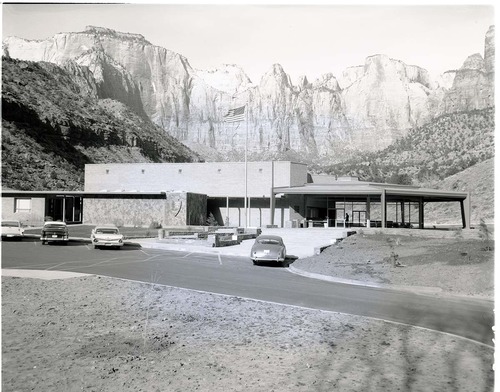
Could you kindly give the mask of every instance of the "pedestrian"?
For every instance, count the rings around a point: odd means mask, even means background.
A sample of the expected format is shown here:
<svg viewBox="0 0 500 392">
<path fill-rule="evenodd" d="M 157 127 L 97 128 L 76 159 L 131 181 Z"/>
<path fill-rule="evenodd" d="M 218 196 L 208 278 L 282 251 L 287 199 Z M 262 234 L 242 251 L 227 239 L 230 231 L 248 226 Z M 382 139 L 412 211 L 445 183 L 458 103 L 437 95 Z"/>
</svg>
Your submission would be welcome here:
<svg viewBox="0 0 500 392">
<path fill-rule="evenodd" d="M 345 226 L 348 227 L 349 227 L 349 215 L 347 212 L 345 215 Z"/>
</svg>

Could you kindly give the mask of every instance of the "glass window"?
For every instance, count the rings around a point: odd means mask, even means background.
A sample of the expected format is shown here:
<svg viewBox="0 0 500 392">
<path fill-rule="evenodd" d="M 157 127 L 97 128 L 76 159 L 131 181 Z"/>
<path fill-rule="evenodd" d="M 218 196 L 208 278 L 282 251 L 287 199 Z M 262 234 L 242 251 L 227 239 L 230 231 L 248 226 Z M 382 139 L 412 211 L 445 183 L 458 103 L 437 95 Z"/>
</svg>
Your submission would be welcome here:
<svg viewBox="0 0 500 392">
<path fill-rule="evenodd" d="M 31 212 L 31 202 L 32 202 L 31 198 L 16 198 L 15 201 L 15 211 L 13 212 Z"/>
</svg>

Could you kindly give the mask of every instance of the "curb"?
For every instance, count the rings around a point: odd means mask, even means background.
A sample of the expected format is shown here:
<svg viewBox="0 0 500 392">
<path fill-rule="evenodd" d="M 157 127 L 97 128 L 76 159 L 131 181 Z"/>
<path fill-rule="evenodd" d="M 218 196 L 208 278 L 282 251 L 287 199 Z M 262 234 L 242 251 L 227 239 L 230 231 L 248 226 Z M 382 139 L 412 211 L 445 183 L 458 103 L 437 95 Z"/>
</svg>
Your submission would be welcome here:
<svg viewBox="0 0 500 392">
<path fill-rule="evenodd" d="M 438 294 L 443 293 L 443 289 L 436 287 L 412 286 L 400 286 L 359 281 L 334 277 L 332 276 L 309 272 L 296 268 L 290 265 L 288 268 L 290 272 L 298 275 L 310 278 L 336 283 L 359 286 L 375 288 L 392 290 L 399 291 L 407 291 L 419 294 Z"/>
</svg>

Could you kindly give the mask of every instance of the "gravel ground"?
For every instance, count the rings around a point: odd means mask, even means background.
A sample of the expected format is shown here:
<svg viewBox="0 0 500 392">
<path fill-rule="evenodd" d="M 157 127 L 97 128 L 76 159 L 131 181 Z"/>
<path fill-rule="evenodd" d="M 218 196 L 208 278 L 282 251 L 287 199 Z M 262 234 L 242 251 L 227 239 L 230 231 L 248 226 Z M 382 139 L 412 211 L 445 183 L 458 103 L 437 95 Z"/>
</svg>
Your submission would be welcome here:
<svg viewBox="0 0 500 392">
<path fill-rule="evenodd" d="M 326 249 L 319 255 L 297 260 L 292 267 L 308 272 L 371 283 L 398 286 L 436 289 L 438 293 L 493 299 L 494 295 L 494 258 L 493 243 L 470 238 L 425 238 L 406 235 L 389 235 L 378 233 L 365 234 L 361 233 L 348 237 L 337 244 Z"/>
<path fill-rule="evenodd" d="M 2 391 L 318 391 L 493 391 L 493 349 L 464 339 L 423 329 L 355 316 L 319 311 L 155 285 L 94 276 L 57 280 L 2 277 Z M 399 239 L 399 245 L 389 246 L 386 238 L 378 238 L 378 245 L 356 253 L 352 250 L 370 246 L 377 236 L 356 235 L 316 257 L 296 261 L 294 265 L 320 273 L 334 273 L 352 279 L 370 279 L 386 283 L 422 285 L 441 281 L 446 292 L 488 297 L 494 288 L 476 274 L 468 275 L 475 268 L 489 266 L 488 282 L 492 278 L 491 252 L 466 248 L 469 256 L 449 257 L 441 254 L 442 245 L 426 239 L 424 249 L 407 238 Z M 431 278 L 435 265 L 446 269 L 448 277 Z M 394 267 L 390 253 L 399 254 L 396 260 L 407 267 Z M 447 279 L 456 281 L 454 290 L 449 287 Z M 474 280 L 484 288 L 478 288 L 466 280 Z M 419 264 L 422 275 L 411 271 Z M 449 243 L 449 252 L 458 250 Z M 420 255 L 412 259 L 412 249 Z M 452 278 L 465 273 L 470 277 Z M 479 262 L 478 256 L 489 256 Z"/>
</svg>

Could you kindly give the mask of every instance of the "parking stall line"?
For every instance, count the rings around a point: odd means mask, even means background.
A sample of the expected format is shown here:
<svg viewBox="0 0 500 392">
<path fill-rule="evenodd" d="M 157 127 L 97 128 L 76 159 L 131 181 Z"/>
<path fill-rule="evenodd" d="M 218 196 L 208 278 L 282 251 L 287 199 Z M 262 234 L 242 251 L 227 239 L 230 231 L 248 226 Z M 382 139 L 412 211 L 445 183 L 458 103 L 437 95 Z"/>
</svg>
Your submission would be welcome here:
<svg viewBox="0 0 500 392">
<path fill-rule="evenodd" d="M 63 265 L 68 264 L 83 263 L 91 261 L 96 261 L 99 259 L 96 259 L 92 260 L 80 260 L 68 261 L 57 264 L 50 267 L 45 270 L 49 270 L 54 269 Z M 100 264 L 98 263 L 103 261 L 101 258 L 100 261 L 96 264 Z"/>
</svg>

